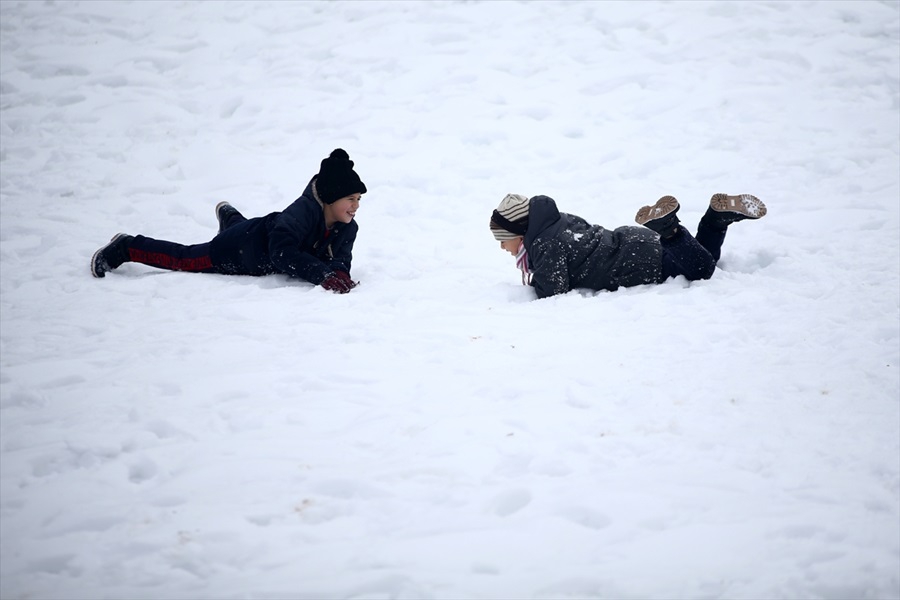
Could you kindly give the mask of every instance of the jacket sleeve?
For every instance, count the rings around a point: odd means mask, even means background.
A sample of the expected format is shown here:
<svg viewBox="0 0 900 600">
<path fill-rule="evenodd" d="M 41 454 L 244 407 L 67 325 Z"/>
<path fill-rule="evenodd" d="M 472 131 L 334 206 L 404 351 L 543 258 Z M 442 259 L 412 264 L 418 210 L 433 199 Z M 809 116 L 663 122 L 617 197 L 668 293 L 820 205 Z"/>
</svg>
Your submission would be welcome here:
<svg viewBox="0 0 900 600">
<path fill-rule="evenodd" d="M 531 264 L 532 274 L 531 285 L 535 288 L 538 298 L 542 298 L 565 293 L 570 291 L 570 281 L 565 250 L 561 241 L 556 239 L 536 240 L 528 254 Z"/>
<path fill-rule="evenodd" d="M 351 221 L 351 223 L 343 227 L 331 247 L 332 258 L 325 263 L 332 270 L 350 272 L 352 260 L 352 249 L 357 235 L 358 227 L 355 221 Z"/>
<path fill-rule="evenodd" d="M 315 239 L 316 230 L 319 226 L 317 219 L 307 211 L 301 210 L 295 203 L 279 215 L 269 235 L 269 249 L 270 259 L 278 271 L 293 277 L 298 277 L 316 285 L 320 284 L 333 270 L 311 253 L 308 240 Z"/>
</svg>

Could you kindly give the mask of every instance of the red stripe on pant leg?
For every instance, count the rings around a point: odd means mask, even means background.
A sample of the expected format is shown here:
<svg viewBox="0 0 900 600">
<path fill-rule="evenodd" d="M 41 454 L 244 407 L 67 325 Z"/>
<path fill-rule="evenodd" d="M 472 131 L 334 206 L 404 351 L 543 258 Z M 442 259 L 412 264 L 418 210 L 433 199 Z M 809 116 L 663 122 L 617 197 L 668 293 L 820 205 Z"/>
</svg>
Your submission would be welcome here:
<svg viewBox="0 0 900 600">
<path fill-rule="evenodd" d="M 132 248 L 129 248 L 129 254 L 132 261 L 152 266 L 171 270 L 193 272 L 201 272 L 212 269 L 212 262 L 208 255 L 195 258 L 178 258 L 165 254 L 148 252 Z"/>
</svg>

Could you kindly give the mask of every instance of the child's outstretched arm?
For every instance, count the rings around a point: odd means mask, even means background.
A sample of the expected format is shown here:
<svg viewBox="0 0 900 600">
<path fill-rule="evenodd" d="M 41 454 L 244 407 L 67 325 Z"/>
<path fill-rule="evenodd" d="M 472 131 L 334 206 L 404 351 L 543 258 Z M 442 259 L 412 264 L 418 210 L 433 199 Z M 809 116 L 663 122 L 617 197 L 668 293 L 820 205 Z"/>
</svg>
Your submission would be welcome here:
<svg viewBox="0 0 900 600">
<path fill-rule="evenodd" d="M 532 275 L 531 284 L 535 289 L 539 299 L 565 293 L 570 291 L 570 281 L 565 251 L 561 241 L 553 239 L 535 241 L 529 254 L 532 265 Z"/>
<path fill-rule="evenodd" d="M 326 264 L 315 256 L 303 249 L 305 242 L 314 234 L 310 231 L 316 224 L 303 219 L 299 219 L 286 211 L 279 215 L 277 223 L 270 232 L 269 241 L 269 249 L 270 259 L 279 272 L 303 279 L 315 285 L 320 285 L 332 271 Z"/>
</svg>

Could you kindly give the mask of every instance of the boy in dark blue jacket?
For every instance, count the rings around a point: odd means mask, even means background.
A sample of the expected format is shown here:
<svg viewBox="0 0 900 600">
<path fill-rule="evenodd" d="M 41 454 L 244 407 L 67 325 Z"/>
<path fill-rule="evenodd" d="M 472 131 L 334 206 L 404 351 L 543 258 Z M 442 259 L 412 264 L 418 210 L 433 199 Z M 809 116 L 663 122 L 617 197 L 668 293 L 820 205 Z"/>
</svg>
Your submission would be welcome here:
<svg viewBox="0 0 900 600">
<path fill-rule="evenodd" d="M 184 245 L 137 235 L 118 234 L 106 245 L 95 252 L 91 260 L 91 272 L 96 277 L 102 277 L 125 262 L 135 262 L 170 270 L 258 276 L 279 273 L 299 278 L 337 293 L 346 293 L 358 284 L 350 278 L 352 251 L 358 228 L 355 218 L 361 195 L 368 189 L 353 169 L 354 164 L 343 149 L 335 149 L 321 164 L 320 172 L 312 178 L 301 196 L 283 211 L 256 218 L 247 219 L 226 201 L 215 206 L 220 231 L 210 242 L 192 245 Z"/>
<path fill-rule="evenodd" d="M 717 194 L 712 196 L 709 207 L 698 225 L 696 239 L 681 225 L 677 215 L 680 205 L 673 196 L 664 196 L 653 205 L 640 208 L 634 220 L 645 227 L 625 226 L 611 230 L 590 223 L 578 216 L 560 212 L 554 200 L 546 196 L 527 197 L 509 193 L 492 215 L 489 228 L 503 249 L 515 256 L 525 284 L 533 286 L 539 299 L 560 294 L 578 288 L 613 291 L 621 287 L 660 283 L 671 277 L 682 276 L 689 280 L 709 279 L 715 271 L 728 226 L 737 221 L 762 218 L 767 212 L 764 203 L 754 196 Z"/>
</svg>

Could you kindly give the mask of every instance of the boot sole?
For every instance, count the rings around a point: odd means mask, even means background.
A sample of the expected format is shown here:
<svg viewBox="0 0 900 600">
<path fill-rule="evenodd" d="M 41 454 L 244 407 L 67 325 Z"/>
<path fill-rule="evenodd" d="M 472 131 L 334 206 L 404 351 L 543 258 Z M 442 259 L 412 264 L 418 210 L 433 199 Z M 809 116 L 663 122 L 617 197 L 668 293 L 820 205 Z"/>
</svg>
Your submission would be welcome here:
<svg viewBox="0 0 900 600">
<path fill-rule="evenodd" d="M 672 196 L 664 196 L 657 201 L 653 206 L 644 206 L 636 213 L 635 221 L 642 226 L 651 221 L 665 217 L 679 209 L 679 204 L 677 199 Z"/>
<path fill-rule="evenodd" d="M 106 270 L 99 269 L 98 260 L 103 252 L 105 250 L 122 238 L 128 235 L 124 233 L 118 233 L 111 238 L 110 242 L 99 249 L 92 255 L 91 264 L 91 271 L 93 276 L 97 278 L 101 278 L 105 277 Z"/>
<path fill-rule="evenodd" d="M 728 212 L 738 214 L 747 219 L 758 219 L 766 215 L 767 209 L 764 203 L 756 197 L 748 194 L 736 195 L 720 194 L 713 195 L 710 201 L 710 208 L 717 212 Z"/>
</svg>

